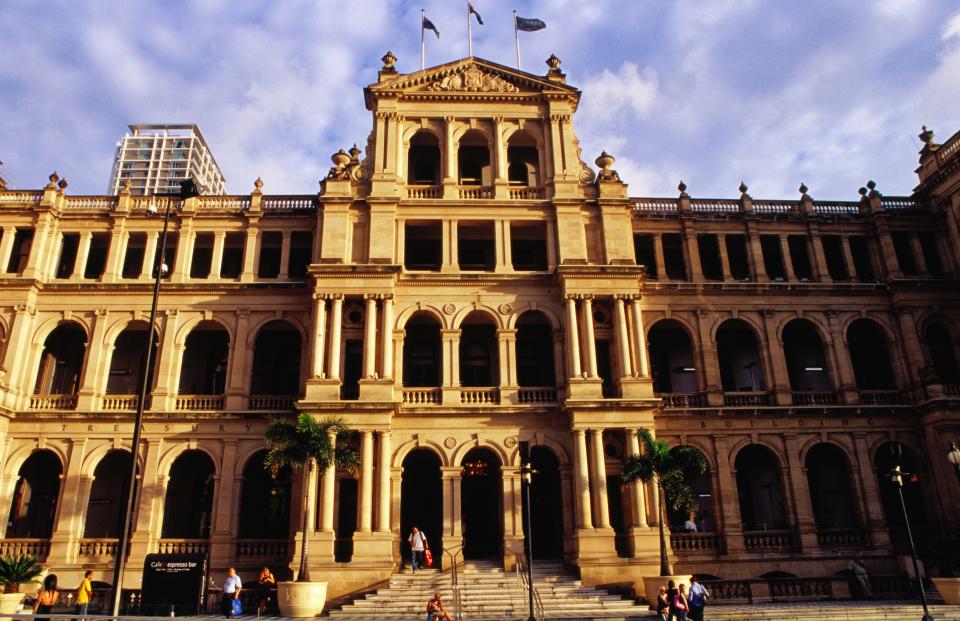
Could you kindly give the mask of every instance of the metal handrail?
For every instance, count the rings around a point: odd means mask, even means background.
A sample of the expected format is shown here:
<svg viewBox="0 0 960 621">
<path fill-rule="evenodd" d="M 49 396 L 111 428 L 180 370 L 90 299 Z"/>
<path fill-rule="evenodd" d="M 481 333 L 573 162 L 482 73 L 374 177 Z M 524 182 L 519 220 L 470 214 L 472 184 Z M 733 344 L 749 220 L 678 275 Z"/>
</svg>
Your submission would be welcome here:
<svg viewBox="0 0 960 621">
<path fill-rule="evenodd" d="M 451 549 L 443 548 L 442 552 L 450 558 L 451 576 L 451 584 L 453 615 L 454 621 L 462 621 L 463 617 L 457 560 L 462 554 L 463 544 Z"/>
<path fill-rule="evenodd" d="M 545 617 L 543 603 L 539 591 L 535 586 L 531 587 L 527 579 L 527 574 L 524 569 L 526 562 L 526 557 L 525 552 L 517 555 L 517 560 L 516 571 L 520 579 L 524 589 L 532 589 L 534 596 L 534 612 L 537 619 L 542 621 Z"/>
</svg>

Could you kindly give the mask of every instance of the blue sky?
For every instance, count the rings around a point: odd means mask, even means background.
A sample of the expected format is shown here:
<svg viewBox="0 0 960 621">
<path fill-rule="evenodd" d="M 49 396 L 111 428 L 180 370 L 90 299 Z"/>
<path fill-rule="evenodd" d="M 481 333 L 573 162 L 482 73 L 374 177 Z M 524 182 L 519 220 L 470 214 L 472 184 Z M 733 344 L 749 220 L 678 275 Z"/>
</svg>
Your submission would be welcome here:
<svg viewBox="0 0 960 621">
<path fill-rule="evenodd" d="M 507 65 L 515 64 L 511 10 L 547 21 L 547 30 L 520 34 L 524 68 L 541 75 L 550 52 L 560 56 L 569 82 L 584 91 L 574 123 L 588 163 L 604 149 L 617 156 L 617 168 L 635 196 L 673 196 L 681 178 L 692 196 L 735 197 L 742 178 L 754 197 L 794 197 L 802 180 L 815 198 L 852 199 L 870 177 L 885 194 L 907 194 L 914 187 L 920 124 L 927 124 L 944 140 L 960 128 L 960 5 L 951 0 L 785 1 L 779 0 L 524 0 L 474 0 L 486 26 L 474 26 L 474 54 Z M 441 31 L 440 41 L 428 32 L 427 65 L 443 63 L 466 55 L 464 2 L 457 0 L 388 1 L 268 0 L 60 1 L 0 0 L 0 161 L 0 174 L 21 189 L 41 187 L 54 168 L 70 181 L 70 194 L 94 194 L 106 191 L 116 142 L 130 123 L 198 122 L 227 178 L 228 192 L 247 193 L 260 175 L 268 193 L 314 193 L 330 164 L 330 153 L 365 141 L 372 121 L 363 105 L 362 86 L 374 81 L 384 51 L 393 50 L 402 73 L 419 69 L 419 13 L 422 6 Z"/>
</svg>

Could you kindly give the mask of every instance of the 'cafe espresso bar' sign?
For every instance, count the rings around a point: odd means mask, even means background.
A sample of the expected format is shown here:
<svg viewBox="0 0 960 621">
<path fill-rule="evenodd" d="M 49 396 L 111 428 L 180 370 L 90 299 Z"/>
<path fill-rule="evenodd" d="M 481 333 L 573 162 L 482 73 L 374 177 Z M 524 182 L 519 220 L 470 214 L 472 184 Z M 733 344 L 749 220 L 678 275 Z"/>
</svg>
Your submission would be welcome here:
<svg viewBox="0 0 960 621">
<path fill-rule="evenodd" d="M 205 554 L 149 554 L 145 559 L 142 585 L 141 614 L 168 616 L 173 612 L 179 615 L 197 614 L 202 612 L 203 592 L 205 583 L 206 565 Z"/>
</svg>

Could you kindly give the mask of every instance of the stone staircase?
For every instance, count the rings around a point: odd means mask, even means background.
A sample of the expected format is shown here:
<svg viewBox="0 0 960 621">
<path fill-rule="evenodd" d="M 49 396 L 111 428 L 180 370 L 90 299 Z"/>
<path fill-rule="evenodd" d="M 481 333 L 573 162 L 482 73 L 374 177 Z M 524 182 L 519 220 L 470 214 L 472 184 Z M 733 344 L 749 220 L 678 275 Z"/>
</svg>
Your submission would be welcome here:
<svg viewBox="0 0 960 621">
<path fill-rule="evenodd" d="M 546 619 L 577 619 L 631 620 L 656 618 L 646 607 L 593 587 L 586 587 L 566 571 L 560 563 L 540 563 L 534 565 L 534 583 L 542 601 Z M 404 621 L 425 618 L 426 602 L 439 590 L 448 612 L 453 615 L 453 600 L 450 583 L 450 574 L 425 569 L 414 574 L 407 572 L 393 575 L 387 587 L 329 613 L 331 619 L 344 620 Z M 524 619 L 528 618 L 528 595 L 517 573 L 506 574 L 496 562 L 467 562 L 460 571 L 459 576 L 463 619 L 468 621 Z"/>
</svg>

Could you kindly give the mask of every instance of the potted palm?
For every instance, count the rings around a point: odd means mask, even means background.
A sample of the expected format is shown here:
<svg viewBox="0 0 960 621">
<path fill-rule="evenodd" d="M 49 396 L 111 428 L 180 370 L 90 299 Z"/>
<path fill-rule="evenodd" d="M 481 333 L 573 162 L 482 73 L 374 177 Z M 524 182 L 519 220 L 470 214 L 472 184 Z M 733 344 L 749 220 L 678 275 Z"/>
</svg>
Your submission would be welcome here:
<svg viewBox="0 0 960 621">
<path fill-rule="evenodd" d="M 657 507 L 659 530 L 660 571 L 658 576 L 646 576 L 642 578 L 647 600 L 655 606 L 659 586 L 671 578 L 676 583 L 689 582 L 689 576 L 675 576 L 668 557 L 665 531 L 666 515 L 666 503 L 675 511 L 687 513 L 696 509 L 696 495 L 685 480 L 687 473 L 693 472 L 701 474 L 706 471 L 706 462 L 701 452 L 690 446 L 681 446 L 671 449 L 665 441 L 655 439 L 649 430 L 641 429 L 636 433 L 640 441 L 639 454 L 625 458 L 623 465 L 622 482 L 627 483 L 641 481 L 645 483 L 652 482 L 658 487 Z"/>
<path fill-rule="evenodd" d="M 19 592 L 19 585 L 34 582 L 43 570 L 36 557 L 29 555 L 5 555 L 0 558 L 0 583 L 3 587 L 3 591 L 0 595 L 0 614 L 13 614 L 17 612 L 25 594 Z"/>
<path fill-rule="evenodd" d="M 305 480 L 309 481 L 315 468 L 323 471 L 332 464 L 339 468 L 356 471 L 359 461 L 357 451 L 346 441 L 352 432 L 340 419 L 332 418 L 317 420 L 305 413 L 300 413 L 295 417 L 282 418 L 273 421 L 266 430 L 265 437 L 269 444 L 269 449 L 264 461 L 264 466 L 275 478 L 282 468 L 305 469 Z M 307 508 L 315 503 L 313 486 L 304 485 L 303 522 L 299 569 L 295 581 L 278 583 L 278 602 L 283 617 L 314 617 L 322 612 L 325 602 L 327 582 L 312 582 L 309 577 Z"/>
</svg>

